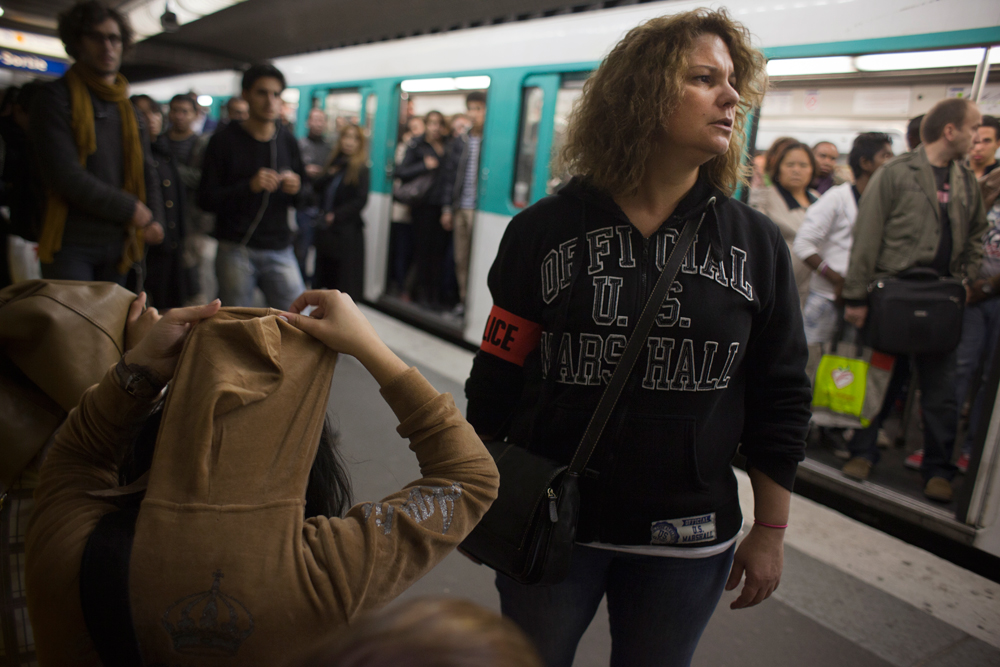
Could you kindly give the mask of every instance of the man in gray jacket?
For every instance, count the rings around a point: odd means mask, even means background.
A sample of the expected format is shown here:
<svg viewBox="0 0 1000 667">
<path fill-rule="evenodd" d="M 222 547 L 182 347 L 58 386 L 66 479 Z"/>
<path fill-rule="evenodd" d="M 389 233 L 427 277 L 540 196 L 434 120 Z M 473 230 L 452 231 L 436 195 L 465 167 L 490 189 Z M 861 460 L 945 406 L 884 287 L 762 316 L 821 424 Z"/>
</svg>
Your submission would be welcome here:
<svg viewBox="0 0 1000 667">
<path fill-rule="evenodd" d="M 922 146 L 889 162 L 876 172 L 861 198 L 848 271 L 842 294 L 846 304 L 844 319 L 861 329 L 868 316 L 868 286 L 873 279 L 895 275 L 914 267 L 931 267 L 940 275 L 971 280 L 977 278 L 983 251 L 981 238 L 986 228 L 985 209 L 973 174 L 959 162 L 971 149 L 982 117 L 974 104 L 964 99 L 947 99 L 934 106 L 921 123 Z M 957 406 L 955 398 L 956 351 L 913 356 L 921 391 L 925 441 L 921 472 L 925 482 L 924 495 L 935 501 L 948 502 L 952 499 L 951 480 L 956 470 L 951 460 L 957 424 Z M 878 459 L 877 432 L 890 406 L 885 406 L 868 428 L 858 432 L 849 445 L 853 458 L 842 468 L 845 475 L 865 480 Z M 897 358 L 897 371 L 908 362 Z"/>
</svg>

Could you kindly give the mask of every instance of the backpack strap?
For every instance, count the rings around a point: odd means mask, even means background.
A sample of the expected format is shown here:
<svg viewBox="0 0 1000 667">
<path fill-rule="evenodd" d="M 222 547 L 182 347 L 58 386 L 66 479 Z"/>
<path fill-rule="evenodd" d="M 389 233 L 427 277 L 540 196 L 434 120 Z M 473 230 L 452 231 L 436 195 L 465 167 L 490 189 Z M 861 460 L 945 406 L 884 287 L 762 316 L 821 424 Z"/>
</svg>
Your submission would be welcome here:
<svg viewBox="0 0 1000 667">
<path fill-rule="evenodd" d="M 104 667 L 135 667 L 143 664 L 131 614 L 129 591 L 130 560 L 139 508 L 135 506 L 111 512 L 102 517 L 88 539 L 80 566 L 80 593 L 82 610 L 88 631 Z"/>
</svg>

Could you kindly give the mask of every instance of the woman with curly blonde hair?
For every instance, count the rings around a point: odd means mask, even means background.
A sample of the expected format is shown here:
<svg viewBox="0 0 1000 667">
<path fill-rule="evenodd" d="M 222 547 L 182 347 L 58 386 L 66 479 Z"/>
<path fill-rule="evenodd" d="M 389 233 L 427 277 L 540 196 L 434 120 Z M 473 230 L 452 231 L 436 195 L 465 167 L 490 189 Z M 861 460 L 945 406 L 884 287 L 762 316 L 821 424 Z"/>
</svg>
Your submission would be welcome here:
<svg viewBox="0 0 1000 667">
<path fill-rule="evenodd" d="M 575 177 L 564 189 L 521 212 L 508 226 L 488 279 L 495 306 L 467 385 L 468 418 L 483 438 L 504 438 L 565 465 L 570 460 L 629 339 L 650 292 L 688 220 L 701 223 L 613 413 L 580 481 L 581 508 L 570 572 L 564 582 L 531 587 L 497 574 L 502 610 L 532 636 L 549 667 L 567 667 L 602 598 L 607 594 L 612 640 L 612 665 L 687 665 L 723 591 L 745 584 L 731 608 L 749 607 L 767 598 L 779 584 L 791 489 L 809 421 L 810 387 L 805 371 L 807 353 L 789 253 L 778 228 L 764 216 L 731 197 L 739 183 L 746 182 L 743 137 L 749 109 L 759 103 L 766 84 L 764 57 L 751 46 L 749 32 L 723 11 L 698 10 L 650 20 L 629 32 L 590 78 L 574 114 L 562 160 Z M 746 459 L 755 498 L 755 521 L 737 550 L 736 542 L 744 524 L 731 462 L 738 449 Z"/>
</svg>

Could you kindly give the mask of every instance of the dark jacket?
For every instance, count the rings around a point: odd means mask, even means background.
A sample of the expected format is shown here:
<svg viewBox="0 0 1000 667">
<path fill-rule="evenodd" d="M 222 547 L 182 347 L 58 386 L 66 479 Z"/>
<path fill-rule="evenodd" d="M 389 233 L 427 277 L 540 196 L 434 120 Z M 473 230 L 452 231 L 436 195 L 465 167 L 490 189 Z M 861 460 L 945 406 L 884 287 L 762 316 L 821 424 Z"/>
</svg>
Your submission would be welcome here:
<svg viewBox="0 0 1000 667">
<path fill-rule="evenodd" d="M 344 248 L 339 248 L 340 232 L 348 230 L 360 230 L 365 226 L 361 213 L 368 201 L 370 174 L 366 165 L 360 170 L 357 183 L 351 184 L 334 175 L 327 174 L 319 178 L 314 185 L 316 199 L 320 208 L 316 223 L 317 227 L 314 244 L 319 253 L 330 256 L 342 256 Z M 324 223 L 324 215 L 328 212 L 334 212 L 334 223 L 328 226 Z M 336 183 L 335 193 L 329 193 L 328 189 Z M 359 238 L 356 234 L 349 234 L 350 239 Z M 345 161 L 341 160 L 342 168 L 346 166 Z M 329 194 L 333 195 L 331 204 Z"/>
<path fill-rule="evenodd" d="M 164 240 L 160 244 L 147 246 L 146 255 L 147 272 L 144 287 L 149 296 L 150 305 L 163 309 L 183 306 L 188 296 L 188 286 L 183 264 L 184 239 L 186 235 L 186 190 L 180 174 L 178 160 L 174 155 L 168 137 L 164 132 L 152 143 L 152 157 L 159 179 L 158 185 L 164 199 L 164 215 L 161 223 L 164 230 Z"/>
<path fill-rule="evenodd" d="M 465 133 L 453 138 L 449 146 L 448 159 L 445 165 L 445 172 L 444 177 L 446 186 L 443 195 L 443 205 L 446 209 L 451 210 L 460 208 L 465 184 L 465 179 L 470 157 L 469 150 L 469 135 Z M 477 162 L 481 163 L 482 153 L 484 145 L 482 134 Z M 478 180 L 479 164 L 477 164 L 475 169 Z M 477 197 L 478 195 L 478 181 L 477 183 Z"/>
<path fill-rule="evenodd" d="M 45 202 L 45 189 L 40 180 L 40 175 L 35 167 L 35 161 L 29 146 L 26 133 L 14 120 L 12 116 L 0 117 L 0 136 L 3 140 L 3 149 L 2 192 L 0 192 L 0 204 L 8 206 L 10 211 L 8 231 L 30 241 L 37 241 L 40 233 Z"/>
<path fill-rule="evenodd" d="M 69 208 L 62 238 L 62 245 L 101 245 L 113 243 L 124 238 L 127 224 L 134 215 L 136 198 L 123 190 L 123 166 L 121 122 L 117 103 L 105 101 L 90 93 L 95 116 L 96 150 L 87 160 L 86 168 L 81 167 L 71 125 L 71 110 L 69 89 L 63 78 L 45 85 L 38 93 L 32 105 L 29 138 L 34 148 L 38 166 L 48 185 L 67 201 Z M 148 134 L 142 114 L 137 114 L 146 166 L 145 173 L 147 203 L 156 221 L 162 220 L 162 207 L 155 171 L 150 162 Z"/>
<path fill-rule="evenodd" d="M 741 519 L 736 480 L 730 464 L 739 443 L 748 463 L 790 490 L 803 451 L 812 389 L 805 373 L 807 351 L 788 249 L 777 227 L 762 215 L 700 181 L 658 231 L 645 240 L 611 198 L 574 180 L 555 196 L 545 198 L 513 218 L 506 231 L 488 279 L 495 306 L 466 386 L 469 421 L 483 434 L 501 433 L 556 461 L 568 463 L 686 218 L 705 215 L 701 230 L 674 283 L 585 474 L 579 540 L 627 545 L 671 543 L 654 537 L 656 525 L 683 518 L 712 516 L 715 529 L 678 546 L 706 546 L 727 541 L 739 532 Z M 555 369 L 550 398 L 546 399 L 543 367 Z M 566 329 L 559 335 L 558 320 L 569 291 Z M 581 270 L 571 287 L 570 266 L 583 253 Z M 586 247 L 579 247 L 582 224 L 586 229 Z"/>
<path fill-rule="evenodd" d="M 444 145 L 444 152 L 440 157 L 422 135 L 413 139 L 408 146 L 402 162 L 397 168 L 395 176 L 404 182 L 408 182 L 421 175 L 430 172 L 434 173 L 434 181 L 421 204 L 429 206 L 441 206 L 445 204 L 446 183 L 445 175 L 449 170 L 446 163 L 450 156 L 449 144 L 448 140 L 442 140 Z M 423 160 L 426 156 L 431 156 L 438 160 L 439 166 L 433 170 L 428 170 Z"/>
<path fill-rule="evenodd" d="M 202 177 L 198 192 L 198 204 L 203 210 L 217 214 L 214 235 L 217 239 L 237 243 L 242 242 L 261 207 L 265 193 L 252 193 L 249 182 L 261 168 L 271 168 L 279 172 L 292 169 L 304 180 L 304 171 L 298 145 L 293 135 L 282 127 L 278 128 L 271 141 L 258 141 L 245 130 L 240 123 L 229 123 L 213 135 L 207 147 L 202 167 Z M 287 221 L 287 208 L 297 206 L 299 196 L 286 194 L 280 188 L 269 196 L 266 208 L 247 245 L 251 248 L 277 250 L 287 248 L 291 242 L 292 234 Z"/>
</svg>

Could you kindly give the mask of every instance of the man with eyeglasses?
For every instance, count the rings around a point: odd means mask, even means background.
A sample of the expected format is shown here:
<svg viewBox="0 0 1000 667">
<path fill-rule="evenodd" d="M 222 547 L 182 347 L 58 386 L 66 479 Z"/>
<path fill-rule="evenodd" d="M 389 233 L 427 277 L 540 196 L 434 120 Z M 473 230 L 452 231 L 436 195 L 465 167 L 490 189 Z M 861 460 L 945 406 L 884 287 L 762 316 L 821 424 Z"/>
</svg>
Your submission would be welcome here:
<svg viewBox="0 0 1000 667">
<path fill-rule="evenodd" d="M 132 45 L 132 32 L 123 14 L 94 0 L 78 3 L 59 16 L 59 33 L 68 54 L 77 61 L 63 78 L 45 85 L 33 104 L 29 134 L 45 180 L 46 196 L 39 249 L 43 277 L 51 279 L 112 281 L 123 285 L 130 269 L 141 264 L 145 245 L 163 242 L 162 198 L 154 169 L 150 168 L 145 123 L 129 102 L 128 83 L 119 72 L 123 54 Z"/>
</svg>

